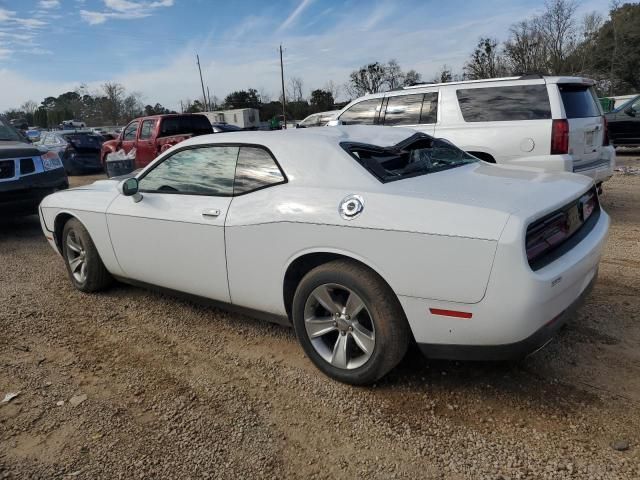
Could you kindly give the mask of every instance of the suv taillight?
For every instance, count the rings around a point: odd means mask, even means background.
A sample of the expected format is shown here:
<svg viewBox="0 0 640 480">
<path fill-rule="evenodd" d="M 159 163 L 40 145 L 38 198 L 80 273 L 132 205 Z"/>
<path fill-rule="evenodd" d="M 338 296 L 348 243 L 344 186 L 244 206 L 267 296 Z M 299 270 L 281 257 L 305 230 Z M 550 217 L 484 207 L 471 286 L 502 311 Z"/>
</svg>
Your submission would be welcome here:
<svg viewBox="0 0 640 480">
<path fill-rule="evenodd" d="M 569 150 L 569 124 L 567 119 L 556 119 L 552 121 L 551 150 L 551 154 L 568 154 Z"/>
<path fill-rule="evenodd" d="M 608 122 L 606 116 L 602 116 L 603 122 L 604 131 L 603 134 L 603 146 L 609 146 L 610 144 L 609 134 L 608 129 Z"/>
</svg>

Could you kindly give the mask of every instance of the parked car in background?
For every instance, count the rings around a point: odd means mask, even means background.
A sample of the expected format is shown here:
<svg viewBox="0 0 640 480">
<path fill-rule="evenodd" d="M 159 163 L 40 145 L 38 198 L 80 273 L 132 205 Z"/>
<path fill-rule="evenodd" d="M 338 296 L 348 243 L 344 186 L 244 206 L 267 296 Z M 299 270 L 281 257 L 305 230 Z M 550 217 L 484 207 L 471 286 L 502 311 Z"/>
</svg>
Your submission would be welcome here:
<svg viewBox="0 0 640 480">
<path fill-rule="evenodd" d="M 605 115 L 608 125 L 609 136 L 614 146 L 631 146 L 636 147 L 640 146 L 640 96 L 636 96 L 628 100 L 617 108 Z"/>
<path fill-rule="evenodd" d="M 61 161 L 55 152 L 48 152 L 33 145 L 5 119 L 0 116 L 0 216 L 7 214 L 36 214 L 40 201 L 47 195 L 55 191 L 68 188 L 68 180 Z"/>
<path fill-rule="evenodd" d="M 41 207 L 41 226 L 50 244 L 64 259 L 72 285 L 86 293 L 106 288 L 113 277 L 181 292 L 267 314 L 273 320 L 292 325 L 306 354 L 317 367 L 332 378 L 354 384 L 372 383 L 399 363 L 413 338 L 428 357 L 468 359 L 516 359 L 544 345 L 594 284 L 610 219 L 600 207 L 592 178 L 570 173 L 548 174 L 538 170 L 498 166 L 480 161 L 448 142 L 405 128 L 350 126 L 269 132 L 237 132 L 233 136 L 213 135 L 192 138 L 170 149 L 137 174 L 124 180 L 108 180 L 47 197 Z"/>
<path fill-rule="evenodd" d="M 30 129 L 25 132 L 26 137 L 33 143 L 39 142 L 41 138 L 41 134 L 40 130 L 36 129 Z"/>
<path fill-rule="evenodd" d="M 199 114 L 166 114 L 137 118 L 130 122 L 122 131 L 116 140 L 106 141 L 102 144 L 101 160 L 104 167 L 107 154 L 121 150 L 128 153 L 135 148 L 135 160 L 133 168 L 137 169 L 146 166 L 161 153 L 171 147 L 191 137 L 213 133 L 213 129 L 207 117 Z"/>
<path fill-rule="evenodd" d="M 64 131 L 44 132 L 41 140 L 39 144 L 45 147 L 49 150 L 57 152 L 64 165 L 67 174 L 74 175 L 102 171 L 102 166 L 100 154 L 103 140 L 102 136 L 96 134 L 90 130 L 73 130 L 69 131 Z"/>
<path fill-rule="evenodd" d="M 300 122 L 296 124 L 296 128 L 305 128 L 321 126 L 326 126 L 328 122 L 334 119 L 336 115 L 341 111 L 338 110 L 330 111 L 315 113 L 308 116 Z"/>
<path fill-rule="evenodd" d="M 355 100 L 346 106 L 332 123 L 407 126 L 428 134 L 447 139 L 478 158 L 493 163 L 536 167 L 552 172 L 566 171 L 589 175 L 598 185 L 612 176 L 615 163 L 615 149 L 609 145 L 603 113 L 593 89 L 594 81 L 576 77 L 546 77 L 534 75 L 530 76 L 436 84 L 422 84 L 384 93 L 369 95 Z"/>
<path fill-rule="evenodd" d="M 86 128 L 86 123 L 78 120 L 66 120 L 61 123 L 61 129 L 77 129 Z"/>
<path fill-rule="evenodd" d="M 225 123 L 212 123 L 212 128 L 214 133 L 235 132 L 239 131 L 243 131 L 243 129 L 237 126 Z"/>
</svg>

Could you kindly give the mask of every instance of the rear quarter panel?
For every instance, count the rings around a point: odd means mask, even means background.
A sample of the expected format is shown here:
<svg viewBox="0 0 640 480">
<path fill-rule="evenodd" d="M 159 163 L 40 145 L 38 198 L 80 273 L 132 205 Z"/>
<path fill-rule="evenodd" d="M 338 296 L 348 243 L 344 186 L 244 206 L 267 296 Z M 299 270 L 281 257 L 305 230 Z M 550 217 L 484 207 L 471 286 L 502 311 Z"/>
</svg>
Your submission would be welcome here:
<svg viewBox="0 0 640 480">
<path fill-rule="evenodd" d="M 234 304 L 278 314 L 285 314 L 283 299 L 283 280 L 288 266 L 297 258 L 307 253 L 326 252 L 339 254 L 359 260 L 380 274 L 389 284 L 396 294 L 469 303 L 479 302 L 483 298 L 501 229 L 506 221 L 507 216 L 491 219 L 486 223 L 498 223 L 498 227 L 481 239 L 462 235 L 441 233 L 448 229 L 444 219 L 451 218 L 451 232 L 455 232 L 454 223 L 465 224 L 455 215 L 442 215 L 438 233 L 424 233 L 415 226 L 416 231 L 375 228 L 376 215 L 383 215 L 391 226 L 397 222 L 391 213 L 370 215 L 367 221 L 365 213 L 351 221 L 343 220 L 338 213 L 338 205 L 346 192 L 324 192 L 324 196 L 318 192 L 308 191 L 302 196 L 293 191 L 290 197 L 274 191 L 278 188 L 287 189 L 285 185 L 234 198 L 226 222 L 226 241 L 227 263 L 231 299 Z M 373 196 L 368 194 L 365 210 L 375 211 Z"/>
</svg>

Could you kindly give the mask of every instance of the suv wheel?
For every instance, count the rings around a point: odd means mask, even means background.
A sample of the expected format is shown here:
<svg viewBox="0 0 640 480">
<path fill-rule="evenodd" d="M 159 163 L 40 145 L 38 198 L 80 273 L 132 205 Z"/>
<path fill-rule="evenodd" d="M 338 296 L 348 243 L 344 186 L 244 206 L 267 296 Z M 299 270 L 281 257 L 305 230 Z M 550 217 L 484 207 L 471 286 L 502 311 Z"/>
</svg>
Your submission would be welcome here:
<svg viewBox="0 0 640 480">
<path fill-rule="evenodd" d="M 379 276 L 361 264 L 347 260 L 336 260 L 315 268 L 302 279 L 294 296 L 292 312 L 296 334 L 305 352 L 318 368 L 332 378 L 347 383 L 359 385 L 372 383 L 386 374 L 402 360 L 410 340 L 409 328 L 403 311 L 394 293 Z"/>
</svg>

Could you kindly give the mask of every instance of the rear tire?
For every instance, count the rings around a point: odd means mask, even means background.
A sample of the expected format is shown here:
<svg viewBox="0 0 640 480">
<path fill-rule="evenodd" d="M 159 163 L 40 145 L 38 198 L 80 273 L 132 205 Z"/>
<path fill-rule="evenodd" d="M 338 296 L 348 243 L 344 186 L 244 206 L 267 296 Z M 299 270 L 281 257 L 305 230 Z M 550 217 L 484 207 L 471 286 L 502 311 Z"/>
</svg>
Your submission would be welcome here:
<svg viewBox="0 0 640 480">
<path fill-rule="evenodd" d="M 65 225 L 63 229 L 61 248 L 70 280 L 77 289 L 86 293 L 101 291 L 108 287 L 114 280 L 106 269 L 88 232 L 79 220 L 72 218 Z"/>
<path fill-rule="evenodd" d="M 401 361 L 407 350 L 411 338 L 408 323 L 396 295 L 380 276 L 363 265 L 351 260 L 336 260 L 316 267 L 305 275 L 298 286 L 293 300 L 292 313 L 295 332 L 306 354 L 317 367 L 329 377 L 348 384 L 361 385 L 373 383 L 385 375 Z"/>
</svg>

